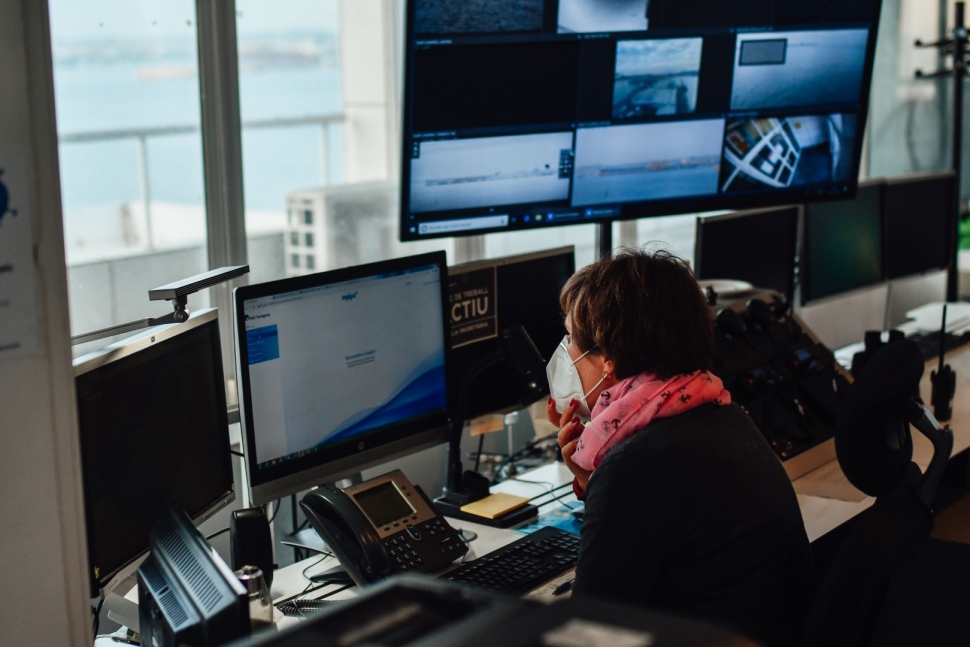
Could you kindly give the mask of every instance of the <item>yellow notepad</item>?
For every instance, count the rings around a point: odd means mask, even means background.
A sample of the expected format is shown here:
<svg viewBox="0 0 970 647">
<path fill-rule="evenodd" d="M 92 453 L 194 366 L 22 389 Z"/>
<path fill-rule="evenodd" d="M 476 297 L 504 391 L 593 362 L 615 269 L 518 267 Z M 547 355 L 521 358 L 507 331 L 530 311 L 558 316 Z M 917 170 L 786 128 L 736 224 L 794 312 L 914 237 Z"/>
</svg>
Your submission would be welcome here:
<svg viewBox="0 0 970 647">
<path fill-rule="evenodd" d="M 464 505 L 459 509 L 463 512 L 472 514 L 490 519 L 494 519 L 508 512 L 528 504 L 529 498 L 503 493 L 495 493 L 477 501 Z"/>
</svg>

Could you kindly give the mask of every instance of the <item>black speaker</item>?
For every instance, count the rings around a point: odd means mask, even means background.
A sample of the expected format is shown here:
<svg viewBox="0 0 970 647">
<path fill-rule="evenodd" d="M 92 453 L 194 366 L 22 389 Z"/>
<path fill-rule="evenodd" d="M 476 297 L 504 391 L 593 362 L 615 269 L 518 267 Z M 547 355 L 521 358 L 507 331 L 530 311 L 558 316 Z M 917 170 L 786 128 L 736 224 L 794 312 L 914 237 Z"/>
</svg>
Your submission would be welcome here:
<svg viewBox="0 0 970 647">
<path fill-rule="evenodd" d="M 230 542 L 231 564 L 233 569 L 237 570 L 246 565 L 257 566 L 262 570 L 268 587 L 272 584 L 274 564 L 273 559 L 273 549 L 269 523 L 261 506 L 233 511 L 230 522 Z"/>
</svg>

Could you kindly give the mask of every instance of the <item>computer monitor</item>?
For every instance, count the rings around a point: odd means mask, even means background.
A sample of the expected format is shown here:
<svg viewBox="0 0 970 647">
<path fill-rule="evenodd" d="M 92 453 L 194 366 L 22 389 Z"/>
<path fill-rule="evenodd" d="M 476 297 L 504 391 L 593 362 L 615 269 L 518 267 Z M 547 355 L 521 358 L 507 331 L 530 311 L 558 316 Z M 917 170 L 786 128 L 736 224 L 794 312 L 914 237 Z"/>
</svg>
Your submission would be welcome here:
<svg viewBox="0 0 970 647">
<path fill-rule="evenodd" d="M 765 210 L 741 212 L 698 218 L 695 239 L 694 271 L 697 279 L 732 279 L 744 281 L 755 287 L 774 290 L 790 300 L 793 296 L 796 265 L 799 209 L 796 205 Z"/>
<path fill-rule="evenodd" d="M 260 504 L 349 476 L 367 468 L 446 441 L 450 422 L 446 369 L 447 314 L 443 304 L 447 270 L 445 252 L 436 252 L 236 288 L 234 298 L 238 388 L 252 503 Z"/>
<path fill-rule="evenodd" d="M 410 0 L 407 5 L 400 225 L 401 240 L 502 232 L 558 225 L 599 223 L 657 215 L 772 206 L 851 196 L 856 189 L 880 6 L 880 0 L 810 3 L 781 0 L 570 0 L 479 1 L 471 5 L 443 0 Z"/>
<path fill-rule="evenodd" d="M 562 312 L 559 303 L 559 292 L 575 270 L 574 248 L 570 246 L 551 250 L 467 263 L 450 267 L 448 278 L 448 298 L 450 322 L 450 342 L 452 350 L 451 393 L 457 398 L 468 371 L 478 360 L 500 348 L 499 333 L 517 325 L 523 327 L 543 358 L 548 361 L 565 334 Z M 549 389 L 544 375 L 539 376 L 542 382 L 539 389 L 527 389 L 509 376 L 514 373 L 506 361 L 483 369 L 471 384 L 464 414 L 465 419 L 527 406 Z"/>
<path fill-rule="evenodd" d="M 874 181 L 860 184 L 856 197 L 850 200 L 805 205 L 804 218 L 803 252 L 800 269 L 801 301 L 803 305 L 828 297 L 881 283 L 885 280 L 882 219 L 883 182 Z"/>
<path fill-rule="evenodd" d="M 251 631 L 250 611 L 248 592 L 230 568 L 196 529 L 186 514 L 175 505 L 167 505 L 151 532 L 150 541 L 151 548 L 150 557 L 138 568 L 139 631 L 143 644 L 155 647 L 176 647 L 187 645 L 198 647 L 218 647 L 249 635 Z"/>
<path fill-rule="evenodd" d="M 92 595 L 107 594 L 134 571 L 149 549 L 149 533 L 170 496 L 199 524 L 235 499 L 221 348 L 216 309 L 194 313 L 187 322 L 152 328 L 74 361 L 88 547 Z"/>
<path fill-rule="evenodd" d="M 953 237 L 957 235 L 955 213 L 956 175 L 951 171 L 916 174 L 886 180 L 884 188 L 883 217 L 885 236 L 886 275 L 890 280 L 947 268 L 951 262 L 950 253 Z"/>
</svg>

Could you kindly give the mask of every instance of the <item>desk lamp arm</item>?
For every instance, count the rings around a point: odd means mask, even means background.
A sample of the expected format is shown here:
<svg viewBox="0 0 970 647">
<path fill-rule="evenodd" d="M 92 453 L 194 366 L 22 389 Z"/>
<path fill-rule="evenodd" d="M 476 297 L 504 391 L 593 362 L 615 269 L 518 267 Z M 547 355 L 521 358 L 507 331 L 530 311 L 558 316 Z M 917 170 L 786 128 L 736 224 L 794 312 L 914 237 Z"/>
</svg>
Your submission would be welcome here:
<svg viewBox="0 0 970 647">
<path fill-rule="evenodd" d="M 148 290 L 149 300 L 169 300 L 173 307 L 173 311 L 160 317 L 140 319 L 71 337 L 73 346 L 154 326 L 186 322 L 190 316 L 187 304 L 188 295 L 217 284 L 243 275 L 249 272 L 249 265 L 222 267 L 172 283 Z"/>
</svg>

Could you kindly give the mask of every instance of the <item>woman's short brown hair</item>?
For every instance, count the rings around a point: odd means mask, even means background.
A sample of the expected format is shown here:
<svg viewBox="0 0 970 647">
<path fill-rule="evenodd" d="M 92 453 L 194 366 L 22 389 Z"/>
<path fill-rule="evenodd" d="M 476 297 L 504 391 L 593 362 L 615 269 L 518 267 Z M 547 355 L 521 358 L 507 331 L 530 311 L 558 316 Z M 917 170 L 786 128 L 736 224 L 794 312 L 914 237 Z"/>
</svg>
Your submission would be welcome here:
<svg viewBox="0 0 970 647">
<path fill-rule="evenodd" d="M 714 349 L 712 314 L 687 262 L 664 250 L 622 249 L 613 258 L 605 258 L 579 270 L 567 281 L 560 294 L 561 309 L 570 317 L 572 340 L 581 350 L 603 355 L 615 363 L 616 378 L 621 379 L 644 372 L 653 373 L 664 378 L 710 368 Z"/>
</svg>

